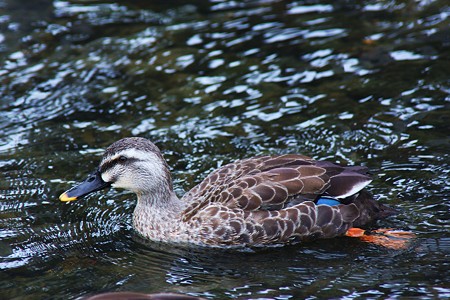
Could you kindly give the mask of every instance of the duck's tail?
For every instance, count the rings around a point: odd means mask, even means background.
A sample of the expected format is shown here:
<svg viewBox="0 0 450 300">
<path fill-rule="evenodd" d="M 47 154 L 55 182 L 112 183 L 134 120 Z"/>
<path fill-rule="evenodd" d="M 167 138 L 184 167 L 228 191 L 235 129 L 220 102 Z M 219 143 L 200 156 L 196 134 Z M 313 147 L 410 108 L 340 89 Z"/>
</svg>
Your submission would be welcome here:
<svg viewBox="0 0 450 300">
<path fill-rule="evenodd" d="M 415 236 L 412 232 L 402 231 L 390 229 L 379 229 L 371 231 L 365 230 L 360 228 L 352 227 L 347 231 L 345 235 L 349 237 L 357 238 L 363 241 L 386 247 L 387 248 L 398 250 L 407 248 L 411 241 Z"/>
<path fill-rule="evenodd" d="M 398 213 L 398 211 L 375 200 L 369 192 L 365 190 L 361 190 L 355 199 L 352 199 L 351 203 L 352 202 L 357 206 L 360 212 L 360 216 L 353 222 L 353 227 L 358 227 L 366 225 L 371 223 L 379 219 L 382 219 L 394 214 Z"/>
</svg>

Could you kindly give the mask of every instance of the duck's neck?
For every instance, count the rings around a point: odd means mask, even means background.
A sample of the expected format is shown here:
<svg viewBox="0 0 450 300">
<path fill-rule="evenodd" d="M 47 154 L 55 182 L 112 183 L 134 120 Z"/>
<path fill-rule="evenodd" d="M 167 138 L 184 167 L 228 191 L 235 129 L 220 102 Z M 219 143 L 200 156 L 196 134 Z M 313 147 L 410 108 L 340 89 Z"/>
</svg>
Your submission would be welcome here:
<svg viewBox="0 0 450 300">
<path fill-rule="evenodd" d="M 138 200 L 133 216 L 133 225 L 138 232 L 145 237 L 152 240 L 166 241 L 174 239 L 172 235 L 176 235 L 180 227 L 181 219 L 180 215 L 186 206 L 187 205 L 177 197 L 173 191 L 167 191 L 166 193 L 158 194 L 137 194 Z"/>
</svg>

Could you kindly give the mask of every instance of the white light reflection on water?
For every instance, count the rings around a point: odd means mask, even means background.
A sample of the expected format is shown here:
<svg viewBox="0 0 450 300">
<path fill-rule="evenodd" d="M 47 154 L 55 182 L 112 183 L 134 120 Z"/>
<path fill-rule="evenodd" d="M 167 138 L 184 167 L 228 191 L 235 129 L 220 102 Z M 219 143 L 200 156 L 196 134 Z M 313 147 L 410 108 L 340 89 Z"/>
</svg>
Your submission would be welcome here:
<svg viewBox="0 0 450 300">
<path fill-rule="evenodd" d="M 329 12 L 333 11 L 333 6 L 331 5 L 323 5 L 320 4 L 316 5 L 308 5 L 302 6 L 290 5 L 290 6 L 287 12 L 289 14 L 302 14 L 314 12 L 322 13 L 323 12 Z"/>
<path fill-rule="evenodd" d="M 398 51 L 394 51 L 390 52 L 390 54 L 394 59 L 398 61 L 409 60 L 414 60 L 423 59 L 424 57 L 423 55 L 412 53 L 414 52 L 403 50 L 396 50 Z"/>
</svg>

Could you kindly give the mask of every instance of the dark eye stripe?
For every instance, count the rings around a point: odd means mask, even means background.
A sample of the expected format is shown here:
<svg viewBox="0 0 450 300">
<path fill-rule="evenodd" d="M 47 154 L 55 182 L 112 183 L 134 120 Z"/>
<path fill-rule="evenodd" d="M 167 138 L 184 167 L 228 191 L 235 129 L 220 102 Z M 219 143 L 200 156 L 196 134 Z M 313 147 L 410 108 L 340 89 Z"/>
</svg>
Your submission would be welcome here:
<svg viewBox="0 0 450 300">
<path fill-rule="evenodd" d="M 124 156 L 120 156 L 112 160 L 106 162 L 99 167 L 100 174 L 101 173 L 103 173 L 117 164 L 127 165 L 136 161 L 138 161 L 138 159 L 136 158 L 127 158 Z"/>
</svg>

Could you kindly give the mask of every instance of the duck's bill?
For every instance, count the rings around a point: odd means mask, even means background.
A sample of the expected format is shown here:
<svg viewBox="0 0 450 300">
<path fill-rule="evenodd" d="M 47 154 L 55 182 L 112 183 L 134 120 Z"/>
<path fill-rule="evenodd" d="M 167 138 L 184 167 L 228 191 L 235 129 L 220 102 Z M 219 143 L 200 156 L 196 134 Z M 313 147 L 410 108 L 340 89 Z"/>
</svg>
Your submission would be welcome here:
<svg viewBox="0 0 450 300">
<path fill-rule="evenodd" d="M 84 181 L 80 184 L 72 188 L 60 195 L 59 199 L 64 202 L 68 202 L 76 200 L 89 194 L 111 186 L 111 183 L 105 182 L 101 177 L 100 173 L 97 171 L 92 174 Z"/>
</svg>

